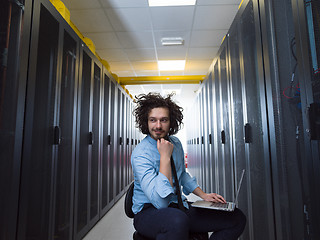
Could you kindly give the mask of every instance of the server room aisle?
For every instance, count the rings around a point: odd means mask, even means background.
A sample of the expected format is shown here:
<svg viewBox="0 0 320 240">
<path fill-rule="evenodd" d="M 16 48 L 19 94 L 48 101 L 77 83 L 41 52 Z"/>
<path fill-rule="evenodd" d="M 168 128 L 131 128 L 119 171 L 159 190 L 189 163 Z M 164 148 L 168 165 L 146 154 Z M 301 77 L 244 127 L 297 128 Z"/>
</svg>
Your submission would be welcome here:
<svg viewBox="0 0 320 240">
<path fill-rule="evenodd" d="M 83 239 L 86 240 L 128 240 L 132 239 L 132 237 L 134 230 L 133 224 L 133 220 L 129 218 L 125 215 L 124 208 L 124 202 L 125 196 L 123 196 L 106 214 L 88 233 Z"/>
</svg>

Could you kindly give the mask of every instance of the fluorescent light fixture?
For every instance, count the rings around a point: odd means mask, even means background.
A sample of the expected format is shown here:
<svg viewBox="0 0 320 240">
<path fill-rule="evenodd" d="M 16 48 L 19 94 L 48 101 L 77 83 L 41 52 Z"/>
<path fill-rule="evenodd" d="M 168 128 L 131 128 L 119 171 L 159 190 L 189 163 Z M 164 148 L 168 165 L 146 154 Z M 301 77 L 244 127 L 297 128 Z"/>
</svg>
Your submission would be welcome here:
<svg viewBox="0 0 320 240">
<path fill-rule="evenodd" d="M 164 61 L 158 61 L 158 69 L 161 71 L 175 71 L 184 70 L 185 66 L 185 60 L 168 60 Z"/>
<path fill-rule="evenodd" d="M 162 45 L 165 46 L 171 46 L 182 45 L 184 44 L 184 40 L 180 37 L 169 37 L 171 38 L 167 37 L 169 38 L 162 38 L 161 41 Z"/>
<path fill-rule="evenodd" d="M 194 5 L 196 4 L 196 0 L 148 0 L 149 4 L 150 7 L 163 6 L 179 6 L 190 5 Z"/>
</svg>

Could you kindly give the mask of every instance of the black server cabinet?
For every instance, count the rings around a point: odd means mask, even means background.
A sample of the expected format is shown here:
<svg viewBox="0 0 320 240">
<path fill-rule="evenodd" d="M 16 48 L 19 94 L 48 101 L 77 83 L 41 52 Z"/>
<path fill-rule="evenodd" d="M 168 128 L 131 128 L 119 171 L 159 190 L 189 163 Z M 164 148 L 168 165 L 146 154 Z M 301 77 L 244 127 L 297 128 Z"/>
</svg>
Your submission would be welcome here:
<svg viewBox="0 0 320 240">
<path fill-rule="evenodd" d="M 200 141 L 199 146 L 200 154 L 199 158 L 200 168 L 199 167 L 200 172 L 199 179 L 200 185 L 205 189 L 206 189 L 205 172 L 205 163 L 206 155 L 205 157 L 204 138 L 204 133 L 205 129 L 204 122 L 204 108 L 203 97 L 203 93 L 201 90 L 201 92 L 199 95 L 199 116 L 202 116 L 200 117 L 199 128 L 199 135 Z"/>
<path fill-rule="evenodd" d="M 224 41 L 218 56 L 216 64 L 219 68 L 218 75 L 215 75 L 215 81 L 218 81 L 219 87 L 215 92 L 219 92 L 219 99 L 216 100 L 220 102 L 220 104 L 217 103 L 217 107 L 220 115 L 217 115 L 217 123 L 220 129 L 220 143 L 218 146 L 219 150 L 218 151 L 222 153 L 222 158 L 217 161 L 220 161 L 219 168 L 219 180 L 220 187 L 219 192 L 227 199 L 232 199 L 234 195 L 234 185 L 233 160 L 231 152 L 232 144 L 230 137 L 231 132 L 229 111 L 230 113 L 229 88 L 229 80 L 227 60 L 227 41 Z"/>
<path fill-rule="evenodd" d="M 114 201 L 116 194 L 116 175 L 117 147 L 116 142 L 117 144 L 117 138 L 116 136 L 117 132 L 117 128 L 116 109 L 117 105 L 116 92 L 116 84 L 112 81 L 111 80 L 110 91 L 110 125 L 110 143 L 111 146 L 110 149 L 109 180 L 109 202 L 110 202 Z"/>
<path fill-rule="evenodd" d="M 27 74 L 27 61 L 30 48 L 22 46 L 29 46 L 32 2 L 15 2 L 7 0 L 1 2 L 0 17 L 0 50 L 2 54 L 0 62 L 0 160 L 0 210 L 1 214 L 0 219 L 0 239 L 15 239 L 16 235 L 16 225 L 18 217 L 18 207 L 21 161 L 23 134 L 23 123 L 25 108 L 25 97 Z"/>
<path fill-rule="evenodd" d="M 18 228 L 18 239 L 44 239 L 53 238 L 62 239 L 71 238 L 73 225 L 73 207 L 75 144 L 75 104 L 77 97 L 76 90 L 78 42 L 75 35 L 68 26 L 58 21 L 61 17 L 48 1 L 34 1 L 33 10 L 33 22 L 30 46 L 30 53 L 27 89 L 25 125 L 20 197 Z"/>
<path fill-rule="evenodd" d="M 215 116 L 216 121 L 215 124 L 216 124 L 215 128 L 216 132 L 215 145 L 216 146 L 215 151 L 215 156 L 216 162 L 215 160 L 216 171 L 215 175 L 216 191 L 219 194 L 224 195 L 223 174 L 224 158 L 222 150 L 222 144 L 224 143 L 225 139 L 225 138 L 221 124 L 221 99 L 220 84 L 219 61 L 217 60 L 214 65 L 213 70 L 213 78 L 215 101 L 215 110 L 216 118 Z"/>
<path fill-rule="evenodd" d="M 260 28 L 260 22 L 258 8 L 258 3 L 255 1 L 249 1 L 243 7 L 240 18 L 240 53 L 242 84 L 244 95 L 243 101 L 244 111 L 243 111 L 246 137 L 246 167 L 247 171 L 246 178 L 249 205 L 248 218 L 248 226 L 253 228 L 248 232 L 251 239 L 271 239 L 275 238 L 273 209 L 271 181 L 269 148 L 268 129 L 266 114 L 265 91 L 265 85 L 263 69 L 262 52 Z M 265 218 L 260 218 L 262 214 Z"/>
<path fill-rule="evenodd" d="M 216 160 L 214 154 L 214 145 L 215 147 L 214 136 L 215 132 L 214 127 L 214 123 L 215 113 L 213 110 L 213 104 L 214 106 L 212 87 L 213 89 L 212 82 L 212 72 L 210 72 L 208 76 L 208 86 L 207 90 L 208 98 L 208 127 L 208 147 L 209 155 L 208 153 L 209 158 L 208 165 L 209 170 L 208 172 L 210 185 L 208 191 L 211 192 L 216 192 L 216 186 L 214 181 L 215 171 L 215 162 Z"/>
<path fill-rule="evenodd" d="M 121 180 L 123 174 L 122 167 L 123 169 L 122 162 L 122 145 L 121 147 L 122 141 L 122 135 L 121 137 L 122 131 L 122 96 L 121 91 L 117 86 L 115 90 L 116 94 L 116 103 L 115 118 L 115 122 L 117 126 L 115 130 L 116 130 L 115 141 L 115 147 L 114 145 L 115 152 L 114 157 L 115 155 L 115 174 L 114 178 L 115 184 L 115 201 L 116 201 L 120 198 L 121 188 Z"/>
<path fill-rule="evenodd" d="M 110 118 L 111 114 L 110 110 L 111 106 L 110 100 L 111 82 L 112 81 L 106 72 L 102 75 L 104 76 L 103 83 L 103 98 L 101 106 L 102 106 L 103 117 L 102 121 L 103 123 L 102 130 L 103 128 L 102 139 L 102 145 L 101 168 L 101 193 L 100 197 L 101 207 L 100 218 L 108 211 L 111 206 L 112 201 L 112 197 L 109 197 L 110 193 L 110 188 L 112 188 L 110 178 L 110 170 L 112 166 L 110 151 L 111 153 L 111 139 L 110 128 L 111 120 Z"/>
<path fill-rule="evenodd" d="M 80 238 L 95 224 L 99 217 L 98 211 L 99 187 L 98 183 L 99 175 L 99 158 L 100 146 L 99 142 L 100 130 L 100 100 L 101 76 L 102 72 L 101 68 L 101 64 L 97 63 L 95 57 L 84 44 L 82 44 L 80 62 L 79 89 L 78 90 L 79 94 L 78 103 L 77 144 L 75 197 L 75 234 L 76 238 Z"/>
</svg>

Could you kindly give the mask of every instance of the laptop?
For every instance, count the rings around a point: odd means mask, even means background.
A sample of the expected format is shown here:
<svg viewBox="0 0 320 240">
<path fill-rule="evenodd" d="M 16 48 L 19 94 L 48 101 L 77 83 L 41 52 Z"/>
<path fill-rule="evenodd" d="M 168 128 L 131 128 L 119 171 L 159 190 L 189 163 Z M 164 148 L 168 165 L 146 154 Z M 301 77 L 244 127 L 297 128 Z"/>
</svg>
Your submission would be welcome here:
<svg viewBox="0 0 320 240">
<path fill-rule="evenodd" d="M 191 204 L 191 206 L 200 208 L 204 208 L 217 210 L 228 211 L 234 211 L 234 210 L 236 206 L 237 199 L 239 194 L 242 183 L 243 177 L 244 177 L 245 169 L 243 169 L 242 172 L 238 187 L 238 188 L 234 202 L 221 203 L 217 203 L 205 201 L 203 200 L 199 200 Z"/>
</svg>

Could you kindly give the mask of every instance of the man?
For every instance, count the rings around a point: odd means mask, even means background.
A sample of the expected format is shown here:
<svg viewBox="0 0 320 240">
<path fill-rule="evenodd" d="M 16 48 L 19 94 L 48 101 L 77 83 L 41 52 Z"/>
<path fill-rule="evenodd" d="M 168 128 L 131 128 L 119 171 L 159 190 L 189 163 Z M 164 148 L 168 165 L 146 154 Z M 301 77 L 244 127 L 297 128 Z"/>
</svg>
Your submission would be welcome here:
<svg viewBox="0 0 320 240">
<path fill-rule="evenodd" d="M 131 161 L 134 175 L 134 186 L 133 205 L 132 209 L 135 215 L 134 220 L 134 227 L 141 234 L 147 237 L 156 239 L 177 240 L 181 240 L 188 239 L 189 232 L 213 232 L 210 239 L 215 239 L 236 240 L 241 234 L 245 226 L 246 219 L 243 213 L 238 209 L 232 212 L 228 212 L 196 208 L 192 207 L 186 202 L 186 198 L 182 195 L 182 202 L 179 207 L 179 193 L 180 187 L 176 189 L 176 184 L 174 180 L 174 173 L 172 168 L 175 166 L 179 186 L 183 186 L 183 191 L 186 195 L 193 193 L 206 201 L 218 202 L 225 203 L 225 199 L 221 196 L 215 193 L 207 193 L 203 192 L 197 183 L 195 178 L 190 176 L 185 170 L 184 159 L 184 153 L 180 141 L 172 135 L 178 132 L 182 123 L 183 116 L 182 109 L 171 100 L 171 96 L 164 98 L 159 94 L 153 93 L 137 96 L 137 106 L 134 112 L 136 119 L 137 126 L 142 133 L 147 135 L 134 150 L 131 157 Z M 170 162 L 172 156 L 174 163 L 173 167 Z"/>
</svg>

